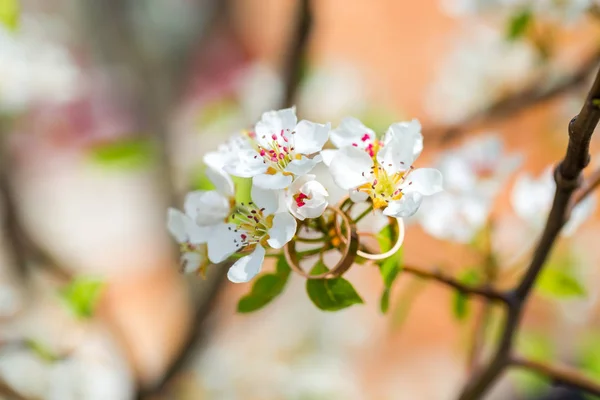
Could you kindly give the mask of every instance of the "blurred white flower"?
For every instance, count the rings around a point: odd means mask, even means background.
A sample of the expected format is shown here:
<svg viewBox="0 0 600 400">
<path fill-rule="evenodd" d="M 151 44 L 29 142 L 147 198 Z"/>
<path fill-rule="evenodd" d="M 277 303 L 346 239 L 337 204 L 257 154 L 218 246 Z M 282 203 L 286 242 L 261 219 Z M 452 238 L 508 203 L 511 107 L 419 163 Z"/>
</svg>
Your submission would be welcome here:
<svg viewBox="0 0 600 400">
<path fill-rule="evenodd" d="M 64 102 L 73 98 L 76 93 L 80 73 L 67 49 L 56 43 L 51 42 L 40 27 L 43 22 L 25 15 L 17 32 L 10 32 L 0 24 L 0 107 L 8 112 L 19 112 L 35 103 L 44 102 Z"/>
<path fill-rule="evenodd" d="M 295 180 L 286 192 L 286 205 L 293 216 L 300 220 L 308 218 L 317 218 L 322 215 L 328 204 L 328 192 L 320 182 L 316 181 L 316 175 L 307 174 Z"/>
<path fill-rule="evenodd" d="M 548 214 L 551 208 L 556 186 L 553 176 L 553 167 L 549 167 L 536 179 L 528 173 L 523 173 L 518 176 L 511 193 L 511 204 L 517 215 L 524 220 L 531 226 L 536 229 L 542 229 L 545 223 Z M 593 214 L 596 206 L 596 201 L 595 197 L 590 195 L 572 210 L 570 218 L 563 228 L 561 234 L 565 236 L 572 236 L 580 225 Z"/>
<path fill-rule="evenodd" d="M 419 207 L 424 196 L 434 195 L 442 190 L 442 176 L 439 171 L 431 168 L 414 169 L 412 165 L 418 155 L 415 151 L 422 136 L 409 126 L 398 126 L 397 134 L 392 135 L 375 154 L 355 146 L 346 146 L 337 151 L 330 163 L 330 171 L 336 183 L 343 189 L 356 192 L 352 197 L 355 201 L 361 199 L 357 194 L 367 195 L 362 198 L 370 197 L 376 209 L 383 208 L 383 215 L 403 218 L 413 215 Z"/>
<path fill-rule="evenodd" d="M 529 0 L 442 0 L 442 6 L 449 14 L 457 16 L 463 16 L 475 14 L 489 14 L 501 12 L 508 14 L 519 12 L 525 9 L 529 9 L 535 16 L 569 24 L 574 22 L 583 16 L 592 6 L 598 4 L 598 0 L 537 0 L 533 1 Z"/>
<path fill-rule="evenodd" d="M 357 114 L 364 110 L 366 105 L 365 96 L 365 81 L 358 71 L 350 65 L 342 63 L 333 63 L 317 67 L 309 73 L 308 78 L 301 84 L 298 102 L 298 106 L 304 115 L 316 120 L 330 120 L 339 118 L 345 115 Z"/>
<path fill-rule="evenodd" d="M 470 24 L 467 32 L 460 37 L 454 48 L 442 65 L 426 97 L 426 106 L 431 115 L 447 123 L 456 123 L 470 115 L 485 108 L 492 102 L 501 98 L 511 91 L 525 84 L 531 77 L 536 65 L 536 52 L 526 41 L 507 42 L 502 33 L 484 26 Z"/>
<path fill-rule="evenodd" d="M 297 122 L 295 107 L 276 111 L 265 112 L 255 128 L 255 132 L 248 135 L 253 148 L 239 151 L 236 160 L 225 165 L 225 171 L 234 176 L 249 178 L 253 178 L 253 185 L 266 189 L 274 190 L 287 188 L 293 180 L 310 172 L 316 164 L 322 160 L 319 153 L 329 138 L 330 124 L 323 125 L 304 120 Z"/>
<path fill-rule="evenodd" d="M 264 64 L 254 63 L 243 70 L 236 80 L 237 95 L 242 109 L 248 121 L 254 121 L 259 118 L 264 110 L 268 110 L 278 106 L 281 102 L 284 94 L 284 86 L 281 78 L 274 69 Z"/>
<path fill-rule="evenodd" d="M 508 177 L 520 164 L 520 155 L 505 155 L 502 140 L 494 135 L 486 135 L 469 141 L 462 146 L 443 154 L 436 166 L 441 172 L 444 178 L 444 193 L 427 199 L 423 203 L 422 208 L 418 215 L 419 221 L 426 232 L 437 238 L 465 243 L 469 242 L 486 223 L 495 197 Z"/>
<path fill-rule="evenodd" d="M 167 225 L 171 234 L 180 245 L 181 256 L 180 263 L 183 272 L 188 273 L 199 271 L 203 275 L 208 264 L 208 250 L 206 244 L 215 227 L 227 220 L 230 215 L 234 202 L 234 186 L 230 177 L 223 171 L 207 167 L 206 174 L 218 190 L 208 191 L 195 191 L 187 194 L 184 205 L 185 214 L 173 208 L 169 208 Z"/>
<path fill-rule="evenodd" d="M 236 210 L 231 222 L 222 222 L 214 228 L 208 241 L 208 257 L 215 264 L 223 261 L 233 254 L 239 251 L 252 251 L 250 255 L 245 256 L 236 261 L 229 270 L 228 275 L 229 280 L 235 283 L 248 282 L 261 271 L 267 248 L 279 249 L 292 239 L 296 232 L 297 223 L 295 218 L 287 212 L 276 212 L 278 208 L 278 193 L 274 191 L 261 189 L 253 185 L 251 196 L 253 201 L 246 205 L 242 203 Z"/>
</svg>

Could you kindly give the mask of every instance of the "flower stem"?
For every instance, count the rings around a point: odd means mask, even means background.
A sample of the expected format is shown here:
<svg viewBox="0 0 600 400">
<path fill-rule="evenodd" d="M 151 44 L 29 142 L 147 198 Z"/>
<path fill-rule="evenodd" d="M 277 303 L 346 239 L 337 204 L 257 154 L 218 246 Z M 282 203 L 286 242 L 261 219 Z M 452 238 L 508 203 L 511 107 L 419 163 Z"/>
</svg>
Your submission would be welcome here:
<svg viewBox="0 0 600 400">
<path fill-rule="evenodd" d="M 355 219 L 354 218 L 353 223 L 357 223 L 373 211 L 373 206 L 371 205 L 365 210 Z"/>
</svg>

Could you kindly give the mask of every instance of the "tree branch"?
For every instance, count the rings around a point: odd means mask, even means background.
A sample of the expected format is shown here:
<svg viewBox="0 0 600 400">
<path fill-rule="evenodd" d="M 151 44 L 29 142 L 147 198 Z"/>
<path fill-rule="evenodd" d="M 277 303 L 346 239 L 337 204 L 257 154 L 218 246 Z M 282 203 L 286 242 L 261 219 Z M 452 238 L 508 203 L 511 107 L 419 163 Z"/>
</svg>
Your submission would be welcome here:
<svg viewBox="0 0 600 400">
<path fill-rule="evenodd" d="M 459 398 L 461 400 L 471 400 L 480 399 L 509 365 L 513 339 L 519 326 L 526 302 L 537 279 L 554 245 L 559 233 L 566 221 L 570 201 L 574 191 L 580 186 L 581 171 L 589 164 L 589 145 L 594 130 L 600 119 L 600 71 L 599 71 L 579 115 L 572 120 L 569 125 L 569 141 L 565 157 L 555 170 L 556 189 L 552 206 L 543 232 L 530 263 L 521 281 L 516 288 L 508 293 L 507 314 L 506 321 L 501 334 L 500 344 L 490 362 L 474 374 L 468 382 Z"/>
<path fill-rule="evenodd" d="M 576 369 L 570 367 L 564 366 L 548 365 L 544 363 L 520 357 L 513 357 L 511 360 L 511 366 L 522 368 L 532 371 L 545 376 L 557 383 L 563 384 L 569 387 L 577 389 L 596 395 L 600 396 L 600 384 L 588 378 Z"/>
<path fill-rule="evenodd" d="M 465 284 L 446 274 L 439 269 L 429 270 L 407 265 L 402 266 L 403 271 L 424 279 L 434 280 L 455 289 L 468 295 L 473 295 L 482 297 L 491 300 L 507 303 L 509 300 L 508 296 L 504 293 L 496 290 L 487 285 L 483 286 L 474 286 Z"/>
<path fill-rule="evenodd" d="M 476 129 L 486 123 L 518 114 L 533 106 L 545 103 L 579 87 L 584 84 L 600 61 L 600 51 L 596 51 L 590 57 L 586 59 L 576 71 L 563 79 L 551 88 L 545 89 L 547 79 L 541 79 L 506 97 L 497 101 L 482 111 L 477 112 L 458 123 L 452 125 L 436 127 L 427 130 L 426 134 L 429 140 L 435 140 L 444 143 L 454 139 L 466 132 Z"/>
</svg>

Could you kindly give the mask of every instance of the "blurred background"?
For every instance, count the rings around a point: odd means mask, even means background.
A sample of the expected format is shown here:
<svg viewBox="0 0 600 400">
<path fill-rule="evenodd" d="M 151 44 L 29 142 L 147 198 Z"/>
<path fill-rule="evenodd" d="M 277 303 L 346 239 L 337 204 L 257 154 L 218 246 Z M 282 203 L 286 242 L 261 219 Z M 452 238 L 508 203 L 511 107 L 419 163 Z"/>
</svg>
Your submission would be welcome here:
<svg viewBox="0 0 600 400">
<path fill-rule="evenodd" d="M 438 164 L 445 154 L 458 154 L 477 138 L 494 137 L 503 152 L 519 159 L 501 178 L 480 226 L 492 238 L 484 251 L 475 236 L 441 232 L 418 215 L 410 219 L 402 256 L 406 265 L 437 266 L 453 274 L 479 268 L 484 254 L 498 259 L 499 287 L 513 281 L 542 227 L 524 220 L 514 206 L 513 183 L 521 172 L 537 177 L 565 153 L 568 121 L 579 111 L 600 59 L 600 19 L 595 1 L 385 0 L 83 0 L 0 0 L 0 219 L 3 229 L 0 239 L 0 399 L 166 399 L 255 400 L 454 399 L 472 368 L 469 358 L 473 332 L 486 306 L 472 299 L 466 305 L 444 286 L 401 274 L 392 288 L 387 313 L 380 312 L 381 278 L 376 268 L 356 266 L 347 275 L 366 302 L 333 314 L 318 310 L 306 296 L 303 277 L 293 276 L 281 296 L 254 314 L 236 313 L 237 303 L 253 284 L 233 284 L 224 279 L 226 268 L 210 267 L 207 278 L 179 273 L 177 248 L 166 230 L 166 208 L 181 207 L 186 191 L 206 188 L 202 155 L 242 129 L 251 128 L 264 111 L 295 105 L 299 117 L 337 125 L 344 116 L 353 115 L 381 134 L 392 122 L 419 118 L 426 146 L 419 166 Z M 562 239 L 549 263 L 570 274 L 547 275 L 529 308 L 518 341 L 520 351 L 542 360 L 558 360 L 581 368 L 589 375 L 600 379 L 600 345 L 598 307 L 600 221 L 594 211 L 572 236 Z M 489 399 L 583 398 L 534 375 L 510 372 L 494 387 Z M 501 313 L 491 309 L 486 320 L 489 351 Z M 453 211 L 434 219 L 454 228 L 465 221 Z M 532 205 L 542 194 L 526 191 L 523 203 Z M 461 170 L 447 170 L 457 181 L 463 177 Z M 471 155 L 486 157 L 476 146 Z"/>
</svg>

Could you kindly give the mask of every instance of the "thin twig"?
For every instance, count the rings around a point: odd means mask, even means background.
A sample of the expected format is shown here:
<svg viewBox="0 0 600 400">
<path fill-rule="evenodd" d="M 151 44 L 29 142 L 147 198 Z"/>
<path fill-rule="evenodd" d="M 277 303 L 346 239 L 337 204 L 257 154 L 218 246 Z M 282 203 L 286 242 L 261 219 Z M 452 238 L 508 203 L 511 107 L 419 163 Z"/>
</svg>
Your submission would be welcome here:
<svg viewBox="0 0 600 400">
<path fill-rule="evenodd" d="M 473 295 L 482 297 L 487 299 L 506 303 L 508 300 L 507 296 L 502 292 L 496 290 L 488 286 L 474 286 L 462 283 L 451 276 L 446 274 L 439 269 L 430 270 L 408 265 L 403 265 L 402 270 L 406 272 L 424 279 L 433 280 L 442 283 L 468 295 Z"/>
<path fill-rule="evenodd" d="M 569 215 L 573 208 L 579 204 L 584 200 L 594 191 L 600 186 L 600 168 L 598 168 L 585 180 L 580 191 L 575 192 L 572 198 L 571 203 L 569 207 Z"/>
<path fill-rule="evenodd" d="M 600 71 L 599 71 L 580 113 L 569 123 L 569 141 L 565 157 L 555 170 L 556 189 L 552 206 L 544 230 L 536 248 L 532 259 L 522 279 L 516 288 L 508 293 L 509 297 L 507 304 L 507 315 L 502 331 L 499 345 L 490 362 L 471 376 L 458 400 L 474 400 L 482 398 L 496 380 L 510 364 L 510 356 L 514 337 L 518 329 L 525 305 L 535 283 L 549 255 L 560 232 L 566 221 L 568 209 L 574 191 L 580 186 L 581 172 L 589 164 L 589 145 L 594 131 L 600 119 Z"/>
<path fill-rule="evenodd" d="M 564 78 L 554 86 L 550 88 L 545 88 L 547 79 L 541 79 L 506 97 L 499 100 L 483 110 L 475 113 L 458 123 L 447 126 L 434 127 L 425 131 L 429 140 L 436 140 L 442 143 L 452 140 L 469 131 L 476 129 L 486 123 L 503 118 L 515 115 L 524 111 L 533 106 L 542 104 L 579 87 L 586 82 L 587 78 L 594 70 L 600 61 L 600 51 L 596 51 L 584 61 L 574 73 Z"/>
<path fill-rule="evenodd" d="M 594 381 L 583 375 L 581 372 L 574 368 L 566 366 L 551 365 L 541 362 L 520 357 L 513 357 L 511 360 L 511 366 L 522 368 L 532 371 L 547 377 L 556 383 L 563 384 L 569 387 L 587 392 L 596 395 L 600 395 L 600 383 Z"/>
<path fill-rule="evenodd" d="M 310 0 L 300 0 L 299 4 L 296 32 L 292 39 L 286 59 L 285 72 L 285 83 L 284 106 L 289 107 L 295 105 L 295 100 L 301 80 L 304 66 L 304 57 L 306 56 L 310 32 L 312 27 L 312 16 L 310 8 Z"/>
</svg>

